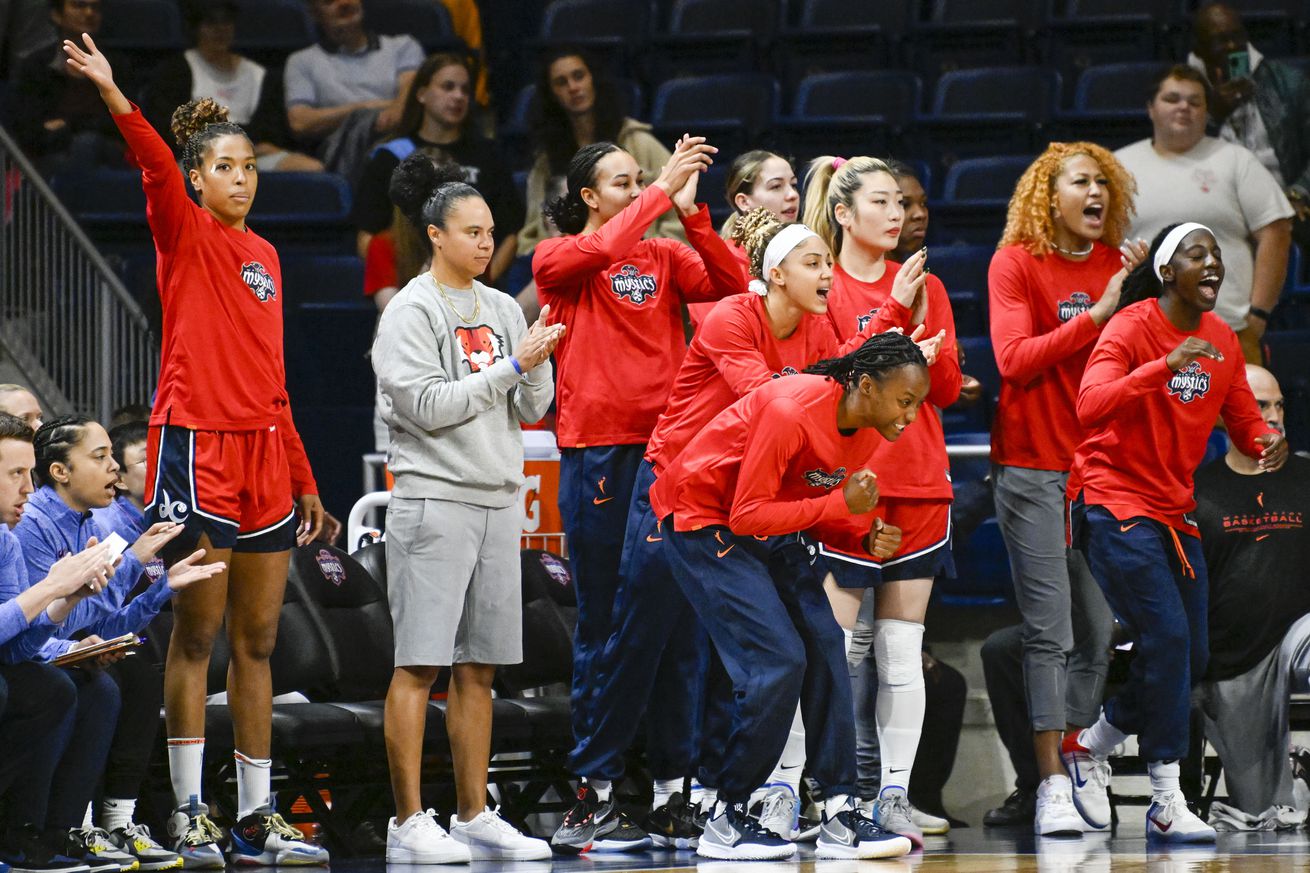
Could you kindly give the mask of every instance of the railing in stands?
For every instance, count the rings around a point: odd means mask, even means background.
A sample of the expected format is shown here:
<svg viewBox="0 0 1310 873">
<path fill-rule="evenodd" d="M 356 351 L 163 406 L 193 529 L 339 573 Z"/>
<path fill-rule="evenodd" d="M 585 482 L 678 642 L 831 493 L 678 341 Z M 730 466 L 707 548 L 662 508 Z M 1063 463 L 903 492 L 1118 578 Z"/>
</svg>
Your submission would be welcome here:
<svg viewBox="0 0 1310 873">
<path fill-rule="evenodd" d="M 114 408 L 130 403 L 148 403 L 157 383 L 159 352 L 143 312 L 96 248 L 4 128 L 0 126 L 0 174 L 4 195 L 0 234 L 0 343 L 51 412 L 80 412 L 107 422 Z"/>
</svg>

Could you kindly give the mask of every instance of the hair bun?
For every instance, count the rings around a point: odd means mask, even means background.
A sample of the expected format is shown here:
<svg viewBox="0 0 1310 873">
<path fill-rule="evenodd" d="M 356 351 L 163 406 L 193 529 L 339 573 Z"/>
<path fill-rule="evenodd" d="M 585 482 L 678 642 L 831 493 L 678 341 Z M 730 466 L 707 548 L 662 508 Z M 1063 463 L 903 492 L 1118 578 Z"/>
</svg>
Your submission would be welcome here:
<svg viewBox="0 0 1310 873">
<path fill-rule="evenodd" d="M 229 118 L 229 110 L 211 98 L 204 98 L 199 100 L 192 100 L 178 107 L 171 117 L 170 128 L 180 149 L 184 149 L 188 141 L 209 125 L 228 122 Z"/>
</svg>

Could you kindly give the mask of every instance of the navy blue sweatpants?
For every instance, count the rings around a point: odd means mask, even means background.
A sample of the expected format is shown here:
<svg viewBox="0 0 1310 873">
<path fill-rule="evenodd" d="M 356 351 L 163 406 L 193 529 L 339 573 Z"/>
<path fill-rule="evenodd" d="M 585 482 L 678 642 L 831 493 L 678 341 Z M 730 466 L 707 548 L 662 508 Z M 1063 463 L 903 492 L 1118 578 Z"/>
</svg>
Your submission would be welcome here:
<svg viewBox="0 0 1310 873">
<path fill-rule="evenodd" d="M 574 640 L 571 712 L 574 740 L 580 741 L 591 734 L 592 700 L 601 683 L 595 673 L 596 664 L 614 628 L 612 619 L 630 503 L 637 473 L 646 446 L 626 445 L 561 449 L 559 503 L 573 575 L 579 615 Z"/>
<path fill-rule="evenodd" d="M 591 660 L 593 688 L 590 703 L 590 732 L 579 736 L 570 757 L 571 770 L 579 775 L 604 780 L 618 780 L 624 773 L 624 756 L 636 735 L 642 713 L 646 713 L 648 763 L 654 779 L 674 779 L 690 775 L 697 762 L 705 656 L 708 642 L 692 608 L 671 575 L 663 545 L 663 528 L 650 509 L 649 490 L 655 479 L 651 464 L 642 460 L 634 484 L 613 611 L 614 630 L 600 654 Z"/>
<path fill-rule="evenodd" d="M 782 752 L 799 700 L 807 734 L 807 767 L 826 795 L 855 794 L 856 773 L 853 706 L 843 635 L 822 587 L 823 573 L 806 543 L 796 535 L 759 539 L 734 535 L 727 527 L 714 526 L 691 532 L 676 532 L 666 522 L 664 533 L 670 565 L 678 582 L 703 623 L 732 681 L 735 703 L 718 786 L 719 797 L 727 803 L 743 802 L 766 780 Z"/>
<path fill-rule="evenodd" d="M 1208 577 L 1199 538 L 1179 534 L 1160 522 L 1140 516 L 1122 522 L 1103 506 L 1083 504 L 1080 498 L 1071 507 L 1073 545 L 1085 552 L 1091 569 L 1115 615 L 1132 636 L 1135 652 L 1128 680 L 1117 695 L 1105 703 L 1105 718 L 1122 732 L 1137 735 L 1141 756 L 1149 762 L 1185 758 L 1189 752 L 1190 694 L 1192 685 L 1204 677 L 1208 661 Z"/>
</svg>

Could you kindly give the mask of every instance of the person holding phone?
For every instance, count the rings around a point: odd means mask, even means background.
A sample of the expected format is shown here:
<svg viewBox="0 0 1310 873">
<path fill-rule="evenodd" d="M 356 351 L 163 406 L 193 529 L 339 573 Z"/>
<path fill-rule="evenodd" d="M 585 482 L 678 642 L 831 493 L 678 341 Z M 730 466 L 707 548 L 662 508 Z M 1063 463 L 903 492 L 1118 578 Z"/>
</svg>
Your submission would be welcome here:
<svg viewBox="0 0 1310 873">
<path fill-rule="evenodd" d="M 1203 6 L 1194 17 L 1192 51 L 1188 59 L 1189 65 L 1205 74 L 1211 86 L 1209 114 L 1218 126 L 1218 138 L 1246 147 L 1278 181 L 1296 212 L 1292 236 L 1302 248 L 1310 244 L 1310 81 L 1297 67 L 1266 57 L 1251 44 L 1239 13 L 1227 4 L 1215 3 Z"/>
</svg>

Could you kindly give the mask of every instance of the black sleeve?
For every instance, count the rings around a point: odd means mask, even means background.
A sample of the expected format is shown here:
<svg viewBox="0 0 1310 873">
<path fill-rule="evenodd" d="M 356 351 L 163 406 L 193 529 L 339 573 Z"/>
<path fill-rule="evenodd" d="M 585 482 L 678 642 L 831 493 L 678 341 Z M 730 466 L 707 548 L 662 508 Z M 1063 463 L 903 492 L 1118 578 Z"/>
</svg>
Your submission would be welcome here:
<svg viewBox="0 0 1310 873">
<path fill-rule="evenodd" d="M 389 227 L 392 221 L 393 207 L 388 193 L 391 175 L 399 163 L 394 154 L 380 147 L 364 166 L 355 194 L 353 217 L 356 227 L 361 231 L 375 234 Z"/>
<path fill-rule="evenodd" d="M 145 117 L 176 153 L 177 147 L 170 128 L 172 115 L 177 108 L 191 99 L 192 77 L 190 67 L 181 54 L 163 60 L 155 69 L 143 96 L 142 110 Z"/>
</svg>

